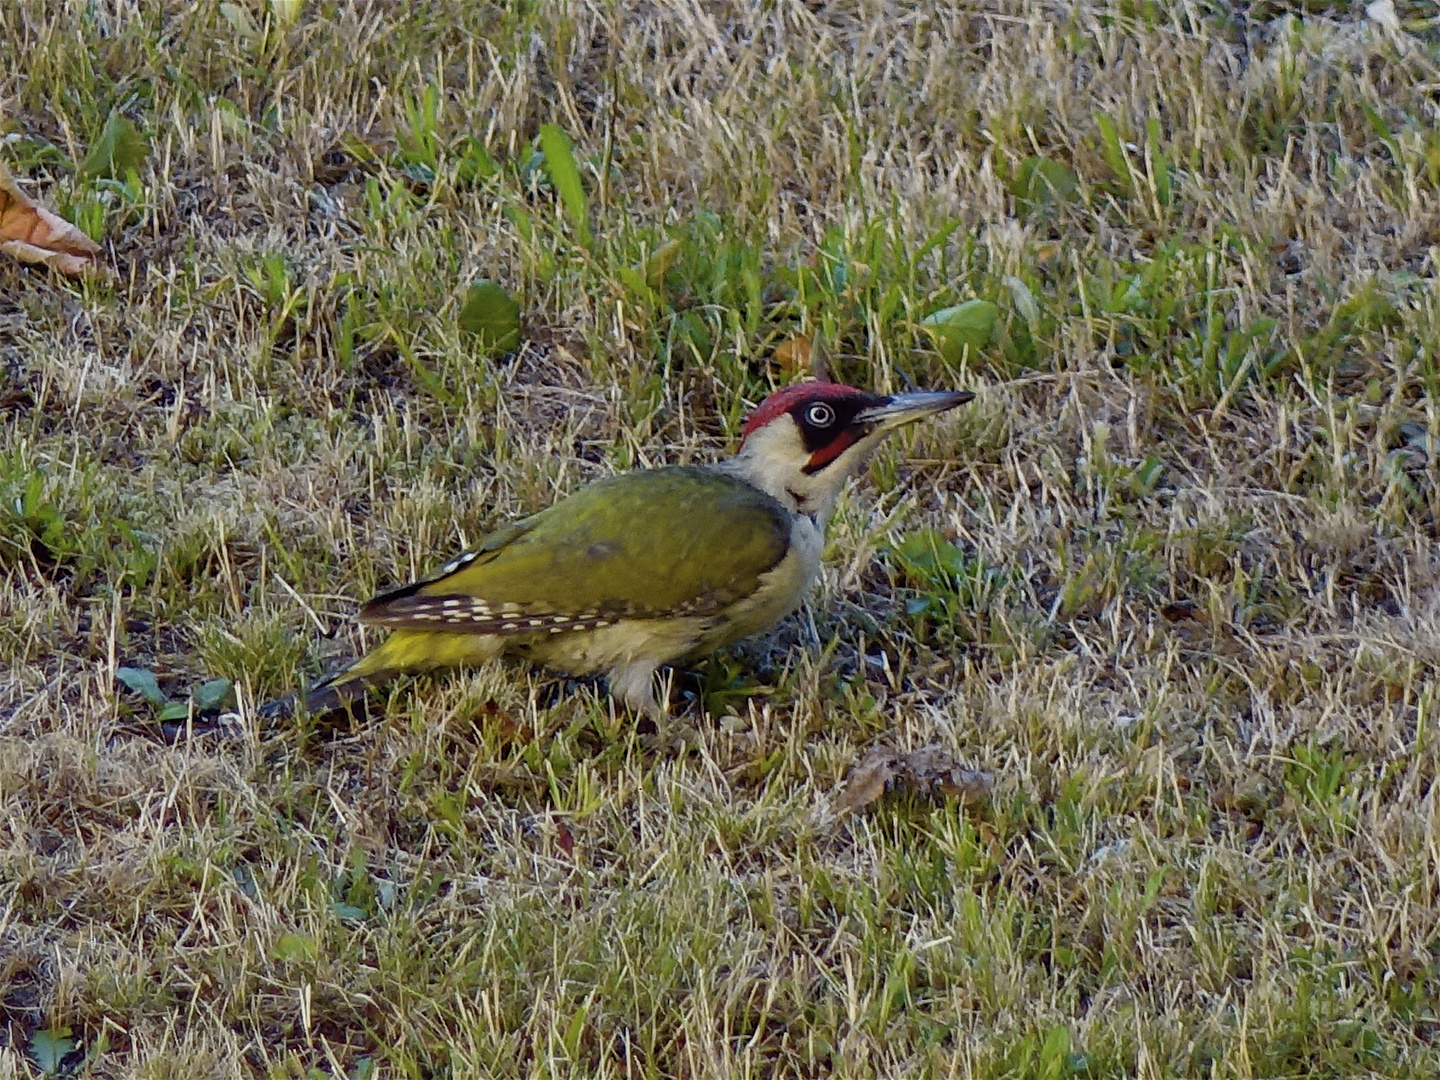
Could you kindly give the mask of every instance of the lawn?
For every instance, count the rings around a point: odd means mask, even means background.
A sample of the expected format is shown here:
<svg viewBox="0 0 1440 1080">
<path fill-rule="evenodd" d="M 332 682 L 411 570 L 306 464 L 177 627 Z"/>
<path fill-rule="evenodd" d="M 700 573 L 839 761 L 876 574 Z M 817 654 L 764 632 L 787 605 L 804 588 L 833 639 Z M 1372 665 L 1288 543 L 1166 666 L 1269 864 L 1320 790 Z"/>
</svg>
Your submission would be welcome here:
<svg viewBox="0 0 1440 1080">
<path fill-rule="evenodd" d="M 25 191 L 100 240 L 111 275 L 77 279 L 5 259 L 0 276 L 0 1077 L 1416 1077 L 1440 1075 L 1440 842 L 1436 842 L 1440 635 L 1440 295 L 1440 23 L 1431 4 L 1359 4 L 810 2 L 259 3 L 32 0 L 0 6 L 0 159 Z M 688 751 L 659 751 L 600 687 L 503 664 L 393 683 L 359 719 L 260 722 L 255 707 L 356 656 L 367 638 L 350 617 L 375 592 L 432 570 L 499 524 L 620 469 L 724 456 L 761 397 L 817 370 L 870 389 L 970 388 L 977 401 L 893 440 L 839 503 L 820 587 L 799 615 L 673 679 L 671 709 L 696 732 Z M 901 791 L 838 815 L 847 770 L 871 751 L 932 746 L 990 779 L 977 802 Z M 503 298 L 518 301 L 524 333 L 509 336 Z"/>
</svg>

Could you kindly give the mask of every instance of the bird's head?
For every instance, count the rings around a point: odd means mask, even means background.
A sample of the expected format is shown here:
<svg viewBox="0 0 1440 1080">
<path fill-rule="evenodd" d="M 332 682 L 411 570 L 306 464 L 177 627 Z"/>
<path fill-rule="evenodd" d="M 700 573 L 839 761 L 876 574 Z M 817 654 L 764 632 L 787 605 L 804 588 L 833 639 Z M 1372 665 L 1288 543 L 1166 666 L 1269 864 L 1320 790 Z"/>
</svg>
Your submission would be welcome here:
<svg viewBox="0 0 1440 1080">
<path fill-rule="evenodd" d="M 951 409 L 974 398 L 972 393 L 960 391 L 912 392 L 881 396 L 838 383 L 808 382 L 789 387 L 766 398 L 746 421 L 738 454 L 723 467 L 794 509 L 826 520 L 846 479 L 858 470 L 885 435 L 913 421 Z"/>
</svg>

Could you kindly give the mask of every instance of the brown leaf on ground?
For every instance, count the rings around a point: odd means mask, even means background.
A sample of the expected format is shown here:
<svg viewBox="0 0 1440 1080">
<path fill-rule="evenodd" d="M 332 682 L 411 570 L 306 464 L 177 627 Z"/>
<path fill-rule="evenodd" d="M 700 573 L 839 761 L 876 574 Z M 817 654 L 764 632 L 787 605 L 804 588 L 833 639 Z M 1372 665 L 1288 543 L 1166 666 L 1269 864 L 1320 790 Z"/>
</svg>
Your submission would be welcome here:
<svg viewBox="0 0 1440 1080">
<path fill-rule="evenodd" d="M 933 744 L 911 751 L 899 751 L 886 747 L 873 748 L 847 774 L 844 791 L 835 799 L 834 811 L 839 816 L 875 803 L 889 790 L 927 798 L 939 797 L 957 799 L 969 806 L 988 796 L 993 786 L 993 774 L 964 767 L 946 748 Z"/>
<path fill-rule="evenodd" d="M 930 745 L 899 756 L 893 786 L 917 795 L 933 797 L 937 795 L 958 800 L 967 805 L 973 804 L 988 796 L 993 788 L 993 777 L 991 773 L 966 767 L 944 748 L 937 745 Z"/>
<path fill-rule="evenodd" d="M 524 729 L 511 712 L 502 708 L 494 698 L 489 698 L 480 706 L 479 713 L 472 721 L 477 731 L 486 730 L 495 733 L 498 742 L 503 745 L 515 743 L 527 743 L 531 741 L 531 733 Z"/>
<path fill-rule="evenodd" d="M 773 361 L 783 375 L 788 379 L 811 376 L 813 370 L 812 366 L 813 346 L 810 336 L 798 335 L 781 342 L 773 351 Z"/>
<path fill-rule="evenodd" d="M 844 790 L 835 800 L 834 808 L 836 815 L 842 815 L 864 807 L 878 800 L 884 793 L 894 774 L 895 753 L 888 748 L 874 748 L 857 764 L 852 767 L 846 778 Z"/>
<path fill-rule="evenodd" d="M 59 272 L 71 276 L 105 275 L 109 271 L 97 260 L 102 249 L 75 226 L 37 204 L 22 192 L 6 168 L 0 163 L 0 251 L 24 262 L 48 265 Z"/>
<path fill-rule="evenodd" d="M 562 820 L 556 823 L 556 835 L 555 840 L 557 848 L 568 858 L 573 860 L 575 844 L 573 833 L 567 824 Z"/>
</svg>

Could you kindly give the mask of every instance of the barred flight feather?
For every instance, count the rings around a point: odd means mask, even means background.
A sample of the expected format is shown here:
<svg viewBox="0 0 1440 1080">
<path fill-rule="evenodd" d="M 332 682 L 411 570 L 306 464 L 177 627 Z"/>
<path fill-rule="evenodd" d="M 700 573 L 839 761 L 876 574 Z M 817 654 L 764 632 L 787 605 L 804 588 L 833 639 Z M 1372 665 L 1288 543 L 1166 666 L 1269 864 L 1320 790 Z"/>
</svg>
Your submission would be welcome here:
<svg viewBox="0 0 1440 1080">
<path fill-rule="evenodd" d="M 530 611 L 517 604 L 493 604 L 476 597 L 411 595 L 393 599 L 386 603 L 368 608 L 361 613 L 361 621 L 372 625 L 440 631 L 455 630 L 479 634 L 510 635 L 536 633 L 553 633 L 600 628 L 615 622 L 615 616 L 597 611 L 561 614 L 552 612 Z"/>
<path fill-rule="evenodd" d="M 544 633 L 554 634 L 603 628 L 624 619 L 646 619 L 683 616 L 705 617 L 718 611 L 723 605 L 715 596 L 698 597 L 669 611 L 657 611 L 631 603 L 610 607 L 563 613 L 514 603 L 495 603 L 473 596 L 433 596 L 410 594 L 367 605 L 358 615 L 361 622 L 395 629 L 402 628 L 437 631 L 459 631 L 478 634 L 510 635 Z"/>
</svg>

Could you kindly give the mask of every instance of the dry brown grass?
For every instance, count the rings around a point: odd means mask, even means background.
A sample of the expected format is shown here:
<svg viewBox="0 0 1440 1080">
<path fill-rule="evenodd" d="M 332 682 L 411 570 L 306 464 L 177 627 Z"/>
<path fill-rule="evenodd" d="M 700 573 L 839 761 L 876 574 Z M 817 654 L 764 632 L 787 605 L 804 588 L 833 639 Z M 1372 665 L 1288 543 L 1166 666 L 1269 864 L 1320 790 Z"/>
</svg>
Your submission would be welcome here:
<svg viewBox="0 0 1440 1080">
<path fill-rule="evenodd" d="M 1402 9 L 1398 38 L 1347 7 L 1256 5 L 1247 22 L 1218 4 L 541 4 L 309 5 L 287 30 L 261 7 L 194 4 L 40 2 L 0 7 L 5 162 L 38 196 L 104 231 L 121 283 L 83 287 L 11 264 L 0 277 L 0 1076 L 37 1074 L 36 1033 L 70 1031 L 64 1074 L 107 1076 L 707 1076 L 1254 1077 L 1435 1075 L 1440 904 L 1436 842 L 1437 562 L 1437 39 L 1428 8 Z M 217 675 L 235 680 L 241 713 L 362 647 L 347 614 L 376 588 L 424 572 L 493 525 L 610 470 L 724 453 L 745 401 L 786 377 L 768 357 L 792 334 L 812 335 L 838 377 L 873 386 L 966 384 L 981 394 L 971 411 L 893 448 L 839 510 L 824 589 L 807 612 L 680 684 L 710 709 L 694 754 L 653 756 L 596 690 L 501 667 L 401 685 L 355 728 L 165 727 L 113 678 L 120 664 L 151 668 L 172 696 Z M 997 779 L 991 803 L 968 811 L 901 800 L 833 824 L 823 808 L 858 752 L 941 742 Z M 474 277 L 498 279 L 522 300 L 528 341 L 516 357 L 486 358 L 455 329 L 459 300 Z M 946 363 L 914 324 L 931 310 L 977 295 L 1000 305 L 1004 340 L 961 364 Z M 587 183 L 594 248 L 580 246 L 530 152 L 544 122 L 569 131 Z M 74 171 L 114 109 L 150 134 L 152 154 L 131 184 Z M 689 239 L 661 294 L 639 296 L 623 277 L 671 235 Z M 1056 199 L 1022 180 L 1037 158 L 1077 183 Z M 456 175 L 472 136 L 501 169 L 477 182 Z"/>
</svg>

